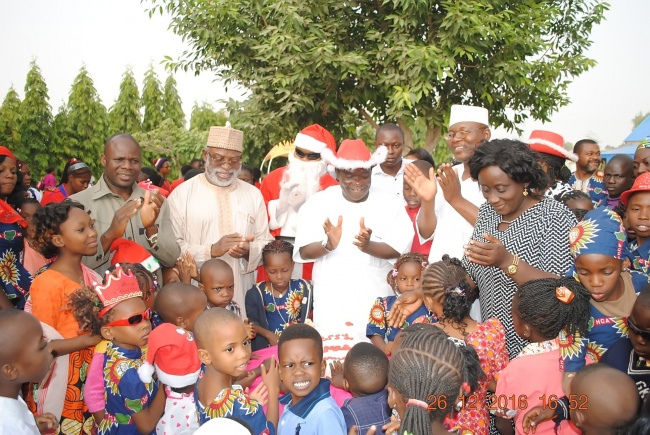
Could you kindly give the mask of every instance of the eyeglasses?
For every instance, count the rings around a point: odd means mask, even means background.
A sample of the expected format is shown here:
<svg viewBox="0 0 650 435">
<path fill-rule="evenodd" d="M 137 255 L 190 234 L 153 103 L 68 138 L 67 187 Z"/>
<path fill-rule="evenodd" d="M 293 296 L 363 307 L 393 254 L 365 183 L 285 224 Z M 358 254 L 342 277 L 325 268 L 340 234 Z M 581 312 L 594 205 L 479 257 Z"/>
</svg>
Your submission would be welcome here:
<svg viewBox="0 0 650 435">
<path fill-rule="evenodd" d="M 627 317 L 627 324 L 630 331 L 636 335 L 640 336 L 643 340 L 650 341 L 650 331 L 640 329 L 633 321 L 631 317 Z"/>
<path fill-rule="evenodd" d="M 150 320 L 152 316 L 152 309 L 147 309 L 142 313 L 133 315 L 125 319 L 121 319 L 113 321 L 103 326 L 130 326 L 137 325 L 141 323 L 146 320 Z"/>
<path fill-rule="evenodd" d="M 456 132 L 449 132 L 444 135 L 444 138 L 449 141 L 449 140 L 453 140 L 454 138 L 459 139 L 463 139 L 470 133 L 474 131 L 481 130 L 483 130 L 487 127 L 480 127 L 471 130 L 467 130 L 467 131 L 463 130 Z"/>
<path fill-rule="evenodd" d="M 216 154 L 212 154 L 208 152 L 207 153 L 208 156 L 213 165 L 222 166 L 228 163 L 232 167 L 238 167 L 241 163 L 241 157 L 236 157 L 228 158 L 222 155 Z"/>
<path fill-rule="evenodd" d="M 321 157 L 320 153 L 306 153 L 301 150 L 297 148 L 295 148 L 295 152 L 298 157 L 302 158 L 306 158 L 309 160 L 313 160 L 311 161 L 317 160 Z"/>
</svg>

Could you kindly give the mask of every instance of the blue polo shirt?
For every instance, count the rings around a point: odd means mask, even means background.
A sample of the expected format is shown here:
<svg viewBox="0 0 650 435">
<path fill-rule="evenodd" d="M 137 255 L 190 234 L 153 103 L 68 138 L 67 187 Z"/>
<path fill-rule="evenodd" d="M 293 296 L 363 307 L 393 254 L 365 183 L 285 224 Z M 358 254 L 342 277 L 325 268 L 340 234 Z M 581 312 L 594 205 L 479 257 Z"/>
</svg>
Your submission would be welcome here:
<svg viewBox="0 0 650 435">
<path fill-rule="evenodd" d="M 330 394 L 330 381 L 322 378 L 319 385 L 305 397 L 295 406 L 290 405 L 292 399 L 289 393 L 279 400 L 285 407 L 278 425 L 278 435 L 347 435 L 347 430 L 342 412 Z"/>
</svg>

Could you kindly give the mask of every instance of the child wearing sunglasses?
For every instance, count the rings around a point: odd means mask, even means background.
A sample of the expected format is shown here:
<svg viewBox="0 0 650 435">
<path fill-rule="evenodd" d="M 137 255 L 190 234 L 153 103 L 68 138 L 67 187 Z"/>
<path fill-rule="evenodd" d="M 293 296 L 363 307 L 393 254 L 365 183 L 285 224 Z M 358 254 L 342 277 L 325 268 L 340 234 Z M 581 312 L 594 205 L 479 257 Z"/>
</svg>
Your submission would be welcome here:
<svg viewBox="0 0 650 435">
<path fill-rule="evenodd" d="M 93 256 L 97 253 L 98 235 L 94 227 L 94 221 L 79 203 L 70 200 L 60 203 L 52 203 L 36 211 L 29 229 L 30 236 L 35 248 L 47 259 L 56 259 L 32 282 L 30 299 L 27 307 L 38 320 L 54 328 L 59 335 L 49 338 L 63 338 L 55 342 L 56 356 L 69 355 L 69 368 L 65 369 L 65 364 L 57 365 L 54 370 L 59 369 L 64 372 L 62 376 L 67 377 L 67 389 L 62 391 L 51 389 L 39 390 L 37 395 L 42 403 L 43 393 L 52 398 L 60 394 L 63 405 L 59 419 L 62 434 L 67 434 L 70 427 L 92 426 L 92 417 L 84 403 L 81 392 L 85 384 L 87 371 L 93 354 L 93 348 L 100 340 L 99 334 L 80 333 L 80 326 L 68 305 L 70 295 L 80 288 L 102 280 L 99 276 L 80 262 L 83 256 Z M 37 410 L 37 405 L 31 394 L 35 390 L 30 387 L 30 394 L 26 399 L 33 413 Z"/>
<path fill-rule="evenodd" d="M 151 329 L 151 309 L 146 308 L 137 280 L 131 272 L 124 272 L 118 265 L 113 273 L 108 275 L 104 286 L 94 285 L 95 288 L 83 287 L 71 296 L 71 306 L 82 330 L 89 330 L 109 341 L 106 350 L 103 368 L 105 395 L 106 401 L 104 418 L 99 423 L 99 434 L 104 435 L 148 434 L 153 432 L 164 411 L 165 399 L 164 389 L 160 389 L 157 381 L 143 382 L 138 375 L 138 368 L 145 363 L 142 347 L 146 345 Z"/>
</svg>

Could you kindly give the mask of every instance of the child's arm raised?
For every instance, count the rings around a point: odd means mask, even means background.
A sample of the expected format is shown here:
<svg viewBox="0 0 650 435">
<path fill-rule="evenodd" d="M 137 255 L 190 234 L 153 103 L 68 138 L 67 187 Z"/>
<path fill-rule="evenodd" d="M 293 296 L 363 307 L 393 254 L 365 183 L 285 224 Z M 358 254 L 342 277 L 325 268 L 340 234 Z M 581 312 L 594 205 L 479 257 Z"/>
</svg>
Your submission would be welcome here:
<svg viewBox="0 0 650 435">
<path fill-rule="evenodd" d="M 132 415 L 133 420 L 138 431 L 143 434 L 148 434 L 155 430 L 157 424 L 163 414 L 165 405 L 166 397 L 163 385 L 161 383 L 153 400 L 149 403 L 147 407 Z"/>
<path fill-rule="evenodd" d="M 274 359 L 272 359 L 268 371 L 264 365 L 261 366 L 261 371 L 263 382 L 266 386 L 268 390 L 267 419 L 269 421 L 274 425 L 277 431 L 279 416 L 279 395 L 280 375 L 278 362 Z"/>
<path fill-rule="evenodd" d="M 50 343 L 53 353 L 56 357 L 66 355 L 90 347 L 94 347 L 102 340 L 101 336 L 89 334 L 85 334 L 74 338 L 53 340 Z"/>
</svg>

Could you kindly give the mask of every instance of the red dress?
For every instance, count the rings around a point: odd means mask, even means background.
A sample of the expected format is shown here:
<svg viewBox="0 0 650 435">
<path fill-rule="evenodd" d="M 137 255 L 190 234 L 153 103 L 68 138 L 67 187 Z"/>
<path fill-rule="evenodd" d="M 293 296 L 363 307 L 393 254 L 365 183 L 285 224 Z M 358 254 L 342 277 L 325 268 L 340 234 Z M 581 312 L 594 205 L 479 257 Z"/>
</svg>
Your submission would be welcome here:
<svg viewBox="0 0 650 435">
<path fill-rule="evenodd" d="M 406 210 L 412 222 L 414 227 L 415 233 L 412 244 L 411 251 L 422 254 L 427 257 L 428 257 L 431 249 L 433 240 L 429 240 L 422 245 L 419 240 L 418 229 L 416 223 L 416 218 L 420 208 L 411 209 L 406 205 Z"/>
<path fill-rule="evenodd" d="M 48 189 L 43 192 L 43 196 L 41 200 L 41 205 L 45 206 L 50 203 L 59 203 L 64 201 L 68 196 L 67 192 L 62 184 L 52 190 Z"/>
</svg>

